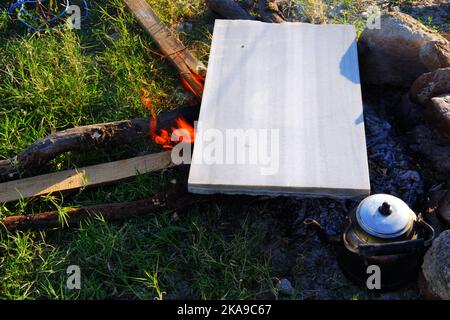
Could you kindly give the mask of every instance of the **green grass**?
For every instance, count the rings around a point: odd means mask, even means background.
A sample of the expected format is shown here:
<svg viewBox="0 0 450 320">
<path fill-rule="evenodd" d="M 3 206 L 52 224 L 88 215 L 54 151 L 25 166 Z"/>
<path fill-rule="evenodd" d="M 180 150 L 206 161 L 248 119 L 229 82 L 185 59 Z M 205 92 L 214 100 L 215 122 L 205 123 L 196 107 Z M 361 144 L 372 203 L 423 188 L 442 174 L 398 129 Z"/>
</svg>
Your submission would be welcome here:
<svg viewBox="0 0 450 320">
<path fill-rule="evenodd" d="M 212 298 L 252 298 L 261 294 L 274 292 L 272 279 L 268 267 L 268 257 L 256 253 L 253 247 L 259 232 L 248 230 L 248 222 L 245 218 L 229 235 L 221 230 L 221 206 L 207 208 L 196 208 L 176 219 L 170 211 L 144 219 L 111 223 L 98 218 L 84 223 L 76 230 L 59 229 L 42 232 L 0 233 L 0 299 L 94 299 L 117 298 L 121 299 Z M 191 97 L 181 85 L 177 73 L 168 62 L 152 52 L 157 51 L 149 36 L 142 30 L 120 0 L 91 1 L 90 16 L 80 30 L 53 30 L 34 34 L 3 13 L 0 17 L 0 159 L 12 157 L 35 140 L 56 131 L 80 125 L 138 117 L 148 113 L 139 102 L 140 89 L 147 89 L 157 112 L 190 102 Z M 166 175 L 155 173 L 139 176 L 135 180 L 113 186 L 80 191 L 70 195 L 53 194 L 39 199 L 18 201 L 0 206 L 0 217 L 56 210 L 60 213 L 60 222 L 63 227 L 68 207 L 140 199 L 162 190 L 168 183 Z M 154 0 L 150 2 L 166 25 L 189 22 L 195 27 L 181 33 L 181 38 L 203 61 L 207 61 L 213 20 L 202 1 L 172 1 Z M 87 153 L 68 153 L 53 160 L 50 166 L 42 169 L 42 173 L 139 155 L 156 149 L 149 143 Z M 80 265 L 82 276 L 82 290 L 66 290 L 66 269 L 71 264 Z"/>
<path fill-rule="evenodd" d="M 278 297 L 274 284 L 279 276 L 269 269 L 270 255 L 260 251 L 264 230 L 251 227 L 253 222 L 265 213 L 267 209 L 213 204 L 177 213 L 165 212 L 153 217 L 117 222 L 108 222 L 98 218 L 82 223 L 78 229 L 70 230 L 63 228 L 41 232 L 0 232 L 0 299 L 167 299 L 171 298 L 240 299 Z M 147 89 L 156 112 L 173 108 L 190 101 L 191 97 L 181 85 L 177 74 L 170 64 L 155 53 L 157 47 L 126 10 L 121 0 L 91 0 L 90 15 L 80 30 L 54 30 L 38 33 L 30 32 L 19 22 L 10 18 L 4 13 L 0 14 L 0 160 L 12 157 L 36 140 L 56 131 L 81 125 L 139 117 L 148 114 L 139 99 L 140 90 Z M 164 189 L 168 184 L 169 174 L 153 173 L 139 176 L 133 180 L 116 185 L 84 190 L 68 195 L 53 194 L 39 199 L 24 200 L 0 205 L 0 217 L 57 210 L 63 227 L 68 207 L 141 199 Z M 181 39 L 203 62 L 207 63 L 213 20 L 202 0 L 148 0 L 163 22 L 170 26 L 187 22 L 192 23 L 193 29 L 186 28 L 180 35 Z M 53 160 L 49 167 L 41 168 L 43 173 L 130 157 L 158 150 L 149 143 L 86 153 L 67 153 Z M 79 265 L 81 269 L 81 290 L 66 290 L 67 267 L 71 265 Z M 341 17 L 329 22 L 347 23 L 356 21 L 344 13 Z M 356 12 L 354 1 L 347 0 L 349 12 Z M 232 226 L 225 227 L 230 220 Z"/>
<path fill-rule="evenodd" d="M 179 86 L 178 76 L 167 63 L 147 50 L 151 49 L 156 50 L 149 38 L 135 22 L 131 14 L 126 12 L 121 1 L 97 1 L 91 12 L 90 18 L 79 32 L 64 30 L 52 30 L 47 33 L 35 34 L 26 33 L 18 22 L 2 16 L 0 55 L 0 98 L 2 105 L 0 111 L 3 119 L 0 123 L 0 130 L 2 141 L 0 148 L 0 157 L 12 156 L 36 139 L 54 131 L 78 125 L 142 116 L 145 112 L 139 101 L 139 92 L 143 87 L 149 91 L 156 109 L 171 108 L 185 102 L 186 96 Z M 184 12 L 174 11 L 169 17 L 173 19 Z"/>
<path fill-rule="evenodd" d="M 232 235 L 224 236 L 217 228 L 217 211 L 211 210 L 191 216 L 182 217 L 175 222 L 172 214 L 165 213 L 150 219 L 131 220 L 123 223 L 108 223 L 99 218 L 86 222 L 75 232 L 58 231 L 43 233 L 21 233 L 1 235 L 0 248 L 2 255 L 0 259 L 0 292 L 2 298 L 13 299 L 46 298 L 59 299 L 81 298 L 86 299 L 159 299 L 163 298 L 246 299 L 265 293 L 275 292 L 270 278 L 267 260 L 258 258 L 253 251 L 252 242 L 259 235 L 248 232 L 248 223 L 244 222 Z M 65 270 L 71 264 L 79 265 L 81 269 L 81 290 L 68 291 L 65 287 L 66 279 Z"/>
</svg>

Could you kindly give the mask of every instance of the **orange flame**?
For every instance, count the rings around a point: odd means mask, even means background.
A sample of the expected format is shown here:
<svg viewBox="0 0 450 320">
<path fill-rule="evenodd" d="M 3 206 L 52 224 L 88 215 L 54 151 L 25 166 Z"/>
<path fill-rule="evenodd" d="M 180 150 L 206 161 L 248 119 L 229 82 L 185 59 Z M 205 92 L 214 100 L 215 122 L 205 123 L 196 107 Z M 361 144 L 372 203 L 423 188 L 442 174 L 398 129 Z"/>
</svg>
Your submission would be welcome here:
<svg viewBox="0 0 450 320">
<path fill-rule="evenodd" d="M 172 128 L 172 135 L 174 135 L 176 141 L 181 142 L 193 144 L 195 140 L 195 132 L 194 128 L 183 118 L 181 117 L 176 120 L 176 121 L 178 128 L 176 129 Z"/>
<path fill-rule="evenodd" d="M 150 121 L 149 135 L 152 140 L 157 144 L 161 146 L 166 149 L 170 149 L 174 147 L 177 143 L 181 142 L 193 144 L 195 139 L 195 130 L 185 119 L 181 117 L 176 119 L 177 128 L 171 127 L 171 133 L 167 130 L 161 129 L 159 134 L 157 134 L 157 121 L 156 114 L 152 106 L 151 101 L 148 97 L 148 92 L 142 89 L 141 96 L 141 101 L 144 106 L 151 112 L 152 117 Z"/>
<path fill-rule="evenodd" d="M 202 76 L 191 72 L 190 75 L 192 79 L 197 85 L 199 87 L 203 89 L 204 87 L 205 78 Z M 183 84 L 189 91 L 193 93 L 196 97 L 201 98 L 201 97 L 200 93 L 195 90 L 192 87 L 182 76 L 181 79 L 181 80 Z"/>
</svg>

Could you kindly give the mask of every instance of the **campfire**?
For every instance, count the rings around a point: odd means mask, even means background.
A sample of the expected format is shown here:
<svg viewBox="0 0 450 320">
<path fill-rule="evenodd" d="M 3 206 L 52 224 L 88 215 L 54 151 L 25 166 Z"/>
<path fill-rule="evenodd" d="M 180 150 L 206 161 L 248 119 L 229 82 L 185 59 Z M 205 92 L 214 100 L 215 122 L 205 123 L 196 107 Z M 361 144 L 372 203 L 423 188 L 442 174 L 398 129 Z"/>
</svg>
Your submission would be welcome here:
<svg viewBox="0 0 450 320">
<path fill-rule="evenodd" d="M 190 74 L 192 81 L 197 85 L 195 86 L 202 88 L 203 90 L 204 86 L 205 78 L 202 76 L 191 72 Z M 201 99 L 201 97 L 200 93 L 195 90 L 189 83 L 185 78 L 181 77 L 181 80 L 185 87 L 191 92 L 198 98 Z"/>
<path fill-rule="evenodd" d="M 182 142 L 190 144 L 193 144 L 195 139 L 195 131 L 192 125 L 186 120 L 182 117 L 178 117 L 175 121 L 177 127 L 163 128 L 158 131 L 158 120 L 147 91 L 142 90 L 141 95 L 141 101 L 145 108 L 149 110 L 151 114 L 151 117 L 148 134 L 152 141 L 161 146 L 165 149 L 171 149 L 178 143 Z M 188 86 L 187 82 L 186 84 L 187 88 Z"/>
<path fill-rule="evenodd" d="M 161 146 L 166 149 L 172 149 L 175 144 L 182 142 L 192 144 L 194 143 L 195 135 L 194 129 L 185 119 L 181 118 L 176 118 L 177 128 L 171 127 L 171 133 L 164 129 L 160 129 L 160 134 L 156 134 L 156 124 L 154 127 L 152 124 L 150 135 L 153 141 L 157 144 Z"/>
</svg>

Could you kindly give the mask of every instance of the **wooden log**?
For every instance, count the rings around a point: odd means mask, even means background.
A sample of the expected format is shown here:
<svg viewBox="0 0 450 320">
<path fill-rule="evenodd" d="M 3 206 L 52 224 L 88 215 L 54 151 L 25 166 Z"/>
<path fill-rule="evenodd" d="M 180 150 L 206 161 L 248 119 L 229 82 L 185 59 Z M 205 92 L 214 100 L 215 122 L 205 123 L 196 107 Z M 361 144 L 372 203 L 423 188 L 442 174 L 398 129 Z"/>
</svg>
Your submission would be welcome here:
<svg viewBox="0 0 450 320">
<path fill-rule="evenodd" d="M 62 171 L 8 182 L 0 184 L 0 203 L 18 200 L 22 198 L 28 198 L 60 191 L 65 191 L 111 183 L 134 177 L 137 173 L 141 174 L 160 170 L 174 166 L 171 160 L 171 151 L 167 151 L 159 153 L 153 154 L 112 162 L 91 166 L 75 169 Z"/>
<path fill-rule="evenodd" d="M 232 0 L 205 0 L 206 4 L 211 11 L 216 14 L 224 18 L 229 19 L 255 20 L 256 18 L 248 14 L 248 12 L 242 8 L 239 4 Z"/>
<path fill-rule="evenodd" d="M 258 5 L 262 21 L 272 23 L 280 23 L 285 22 L 285 20 L 281 12 L 278 7 L 277 3 L 273 0 L 258 0 Z"/>
<path fill-rule="evenodd" d="M 20 230 L 39 230 L 62 227 L 78 227 L 80 223 L 84 220 L 100 215 L 106 220 L 115 220 L 140 217 L 144 216 L 164 210 L 180 210 L 194 204 L 194 198 L 185 192 L 178 192 L 173 194 L 161 193 L 149 198 L 132 202 L 103 204 L 76 208 L 69 208 L 63 221 L 61 215 L 58 211 L 54 211 L 31 215 L 10 216 L 3 219 L 1 223 L 5 229 L 9 231 Z"/>
<path fill-rule="evenodd" d="M 135 119 L 83 126 L 57 132 L 46 137 L 38 140 L 13 158 L 8 160 L 0 160 L 0 182 L 7 181 L 38 172 L 50 161 L 59 155 L 69 151 L 87 151 L 99 148 L 110 147 L 139 142 L 145 139 L 149 139 L 148 134 L 150 127 L 150 122 L 151 118 L 137 118 Z M 198 119 L 199 110 L 198 106 L 183 106 L 174 110 L 162 112 L 158 115 L 157 119 L 158 129 L 175 127 L 176 119 L 181 117 L 192 123 Z"/>
<path fill-rule="evenodd" d="M 168 27 L 164 25 L 148 3 L 144 0 L 123 0 L 129 9 L 136 17 L 136 18 L 143 28 L 150 34 L 161 50 L 164 55 L 173 63 L 178 70 L 182 79 L 186 81 L 196 94 L 200 98 L 203 92 L 203 85 L 195 75 L 205 76 L 206 72 L 206 67 L 196 58 L 191 54 L 183 44 L 173 33 Z"/>
</svg>

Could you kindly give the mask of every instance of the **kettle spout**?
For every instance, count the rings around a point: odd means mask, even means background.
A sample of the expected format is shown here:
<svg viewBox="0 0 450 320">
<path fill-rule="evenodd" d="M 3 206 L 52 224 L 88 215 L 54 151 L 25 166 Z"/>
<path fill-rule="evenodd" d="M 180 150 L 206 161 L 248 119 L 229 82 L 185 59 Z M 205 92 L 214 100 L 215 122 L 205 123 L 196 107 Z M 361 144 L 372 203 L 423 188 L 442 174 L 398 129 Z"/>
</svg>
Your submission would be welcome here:
<svg viewBox="0 0 450 320">
<path fill-rule="evenodd" d="M 327 233 L 324 227 L 317 221 L 311 218 L 307 218 L 302 222 L 306 225 L 310 225 L 313 226 L 316 230 L 321 241 L 325 243 L 329 243 L 336 244 L 341 243 L 341 237 L 338 235 L 331 234 Z"/>
</svg>

